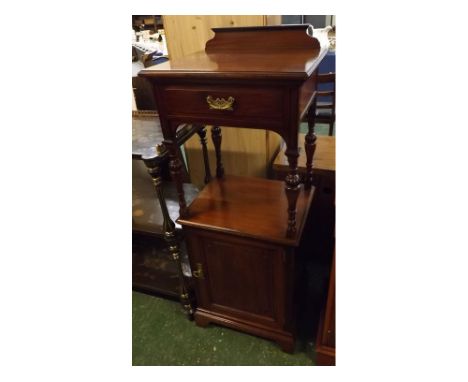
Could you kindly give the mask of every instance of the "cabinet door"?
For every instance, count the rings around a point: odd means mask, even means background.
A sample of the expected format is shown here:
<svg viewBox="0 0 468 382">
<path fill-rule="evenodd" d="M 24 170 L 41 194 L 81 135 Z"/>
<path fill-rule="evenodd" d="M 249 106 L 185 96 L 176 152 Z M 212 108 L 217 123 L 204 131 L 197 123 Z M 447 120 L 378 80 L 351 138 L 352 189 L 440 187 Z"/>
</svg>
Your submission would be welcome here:
<svg viewBox="0 0 468 382">
<path fill-rule="evenodd" d="M 259 243 L 255 240 L 241 239 L 227 235 L 222 235 L 206 233 L 188 234 L 192 271 L 196 271 L 196 283 L 197 299 L 199 308 L 228 317 L 255 322 L 273 327 L 283 327 L 285 319 L 284 313 L 287 294 L 286 289 L 286 270 L 288 266 L 286 253 L 281 247 L 271 246 Z"/>
</svg>

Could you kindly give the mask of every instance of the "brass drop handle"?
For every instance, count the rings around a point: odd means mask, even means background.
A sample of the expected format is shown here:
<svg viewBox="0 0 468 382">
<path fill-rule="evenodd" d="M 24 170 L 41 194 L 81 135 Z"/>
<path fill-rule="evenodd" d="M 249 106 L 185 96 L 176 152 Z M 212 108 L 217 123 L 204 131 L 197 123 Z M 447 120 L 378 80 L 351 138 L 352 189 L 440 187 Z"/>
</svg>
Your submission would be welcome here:
<svg viewBox="0 0 468 382">
<path fill-rule="evenodd" d="M 192 272 L 193 276 L 194 277 L 200 279 L 204 279 L 204 275 L 202 265 L 201 263 L 197 263 L 196 265 L 197 269 Z"/>
<path fill-rule="evenodd" d="M 235 101 L 234 97 L 230 96 L 227 100 L 223 98 L 214 98 L 210 95 L 206 97 L 206 100 L 208 104 L 210 109 L 219 110 L 228 110 L 232 111 L 233 109 L 233 104 Z"/>
</svg>

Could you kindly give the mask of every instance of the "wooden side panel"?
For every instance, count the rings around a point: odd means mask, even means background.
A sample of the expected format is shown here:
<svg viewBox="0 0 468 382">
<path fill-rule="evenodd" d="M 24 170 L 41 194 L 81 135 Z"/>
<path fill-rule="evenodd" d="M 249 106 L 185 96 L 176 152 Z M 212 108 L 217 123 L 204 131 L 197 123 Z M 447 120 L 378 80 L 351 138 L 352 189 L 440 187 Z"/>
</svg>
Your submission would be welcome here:
<svg viewBox="0 0 468 382">
<path fill-rule="evenodd" d="M 222 158 L 226 174 L 262 177 L 266 177 L 268 165 L 280 145 L 280 137 L 262 130 L 222 128 L 222 133 Z M 268 17 L 262 15 L 208 16 L 174 16 L 168 15 L 163 17 L 165 31 L 170 58 L 178 58 L 199 51 L 204 50 L 206 42 L 215 35 L 210 28 L 221 27 L 250 26 L 261 26 L 268 22 Z M 194 136 L 184 145 L 192 184 L 193 183 L 200 188 L 204 185 L 204 174 L 203 159 L 200 142 L 197 136 Z M 211 168 L 215 169 L 215 159 L 214 148 L 210 138 L 208 141 L 208 151 Z M 269 22 L 277 24 L 274 17 Z"/>
</svg>

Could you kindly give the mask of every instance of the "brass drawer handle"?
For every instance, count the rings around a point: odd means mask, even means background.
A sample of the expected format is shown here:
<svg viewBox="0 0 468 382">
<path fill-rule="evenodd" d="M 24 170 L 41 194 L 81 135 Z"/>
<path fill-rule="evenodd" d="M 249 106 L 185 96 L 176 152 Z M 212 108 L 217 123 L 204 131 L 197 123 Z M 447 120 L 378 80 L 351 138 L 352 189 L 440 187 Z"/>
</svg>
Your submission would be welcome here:
<svg viewBox="0 0 468 382">
<path fill-rule="evenodd" d="M 202 265 L 201 263 L 197 263 L 196 265 L 197 269 L 192 272 L 193 277 L 200 279 L 204 279 L 204 275 Z"/>
<path fill-rule="evenodd" d="M 227 100 L 223 98 L 217 98 L 215 99 L 211 96 L 207 96 L 206 99 L 210 109 L 219 110 L 228 110 L 232 111 L 233 109 L 233 104 L 235 100 L 234 97 L 230 96 Z"/>
</svg>

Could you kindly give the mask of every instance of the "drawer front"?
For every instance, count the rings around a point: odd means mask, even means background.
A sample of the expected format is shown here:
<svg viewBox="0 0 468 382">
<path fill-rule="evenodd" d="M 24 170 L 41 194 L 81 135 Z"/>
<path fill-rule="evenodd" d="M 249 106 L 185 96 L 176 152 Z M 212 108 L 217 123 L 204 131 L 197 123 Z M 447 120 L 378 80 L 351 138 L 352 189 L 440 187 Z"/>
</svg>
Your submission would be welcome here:
<svg viewBox="0 0 468 382">
<path fill-rule="evenodd" d="M 172 116 L 185 115 L 235 117 L 236 119 L 261 117 L 264 118 L 278 118 L 282 116 L 283 112 L 283 90 L 274 88 L 260 89 L 242 87 L 214 86 L 171 86 L 165 87 L 163 94 L 163 101 L 168 115 Z"/>
</svg>

